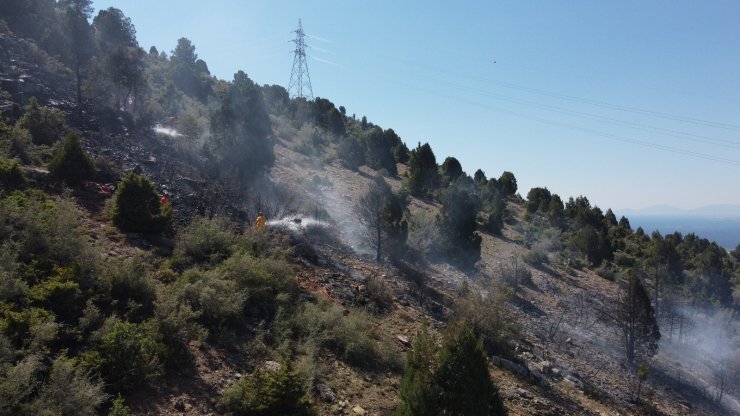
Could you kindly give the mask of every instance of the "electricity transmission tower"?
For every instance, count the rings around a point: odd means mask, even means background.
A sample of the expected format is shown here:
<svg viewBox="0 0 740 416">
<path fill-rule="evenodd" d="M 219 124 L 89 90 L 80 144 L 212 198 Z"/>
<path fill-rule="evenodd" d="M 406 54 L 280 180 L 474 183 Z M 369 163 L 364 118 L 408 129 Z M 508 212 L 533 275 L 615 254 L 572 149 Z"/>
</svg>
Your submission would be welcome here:
<svg viewBox="0 0 740 416">
<path fill-rule="evenodd" d="M 309 46 L 305 42 L 305 33 L 303 30 L 301 20 L 299 19 L 298 29 L 292 32 L 296 34 L 296 38 L 291 42 L 295 43 L 294 55 L 294 59 L 290 81 L 288 90 L 292 98 L 305 98 L 310 100 L 314 99 L 312 90 L 309 72 L 307 64 L 305 48 Z"/>
</svg>

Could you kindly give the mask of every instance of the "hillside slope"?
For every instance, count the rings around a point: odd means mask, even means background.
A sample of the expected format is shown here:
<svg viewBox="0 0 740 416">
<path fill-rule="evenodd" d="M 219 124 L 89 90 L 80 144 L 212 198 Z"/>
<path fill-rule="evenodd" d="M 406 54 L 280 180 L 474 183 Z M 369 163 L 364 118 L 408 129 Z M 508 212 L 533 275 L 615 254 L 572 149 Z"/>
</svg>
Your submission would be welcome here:
<svg viewBox="0 0 740 416">
<path fill-rule="evenodd" d="M 735 320 L 730 271 L 737 273 L 737 262 L 710 242 L 687 236 L 649 236 L 607 218 L 584 198 L 534 208 L 517 193 L 513 173 L 489 180 L 450 174 L 451 158 L 438 165 L 428 144 L 410 151 L 394 132 L 348 116 L 326 99 L 290 99 L 282 86 L 258 86 L 240 71 L 231 82 L 213 79 L 193 56 L 191 68 L 154 51 L 145 55 L 133 38 L 126 46 L 141 65 L 141 100 L 151 107 L 134 108 L 139 96 L 119 103 L 120 87 L 91 77 L 89 104 L 76 107 L 72 71 L 32 42 L 9 33 L 0 33 L 2 168 L 27 181 L 0 189 L 0 277 L 3 283 L 0 301 L 0 411 L 19 414 L 64 413 L 53 409 L 79 390 L 90 394 L 88 414 L 106 414 L 119 395 L 136 414 L 197 415 L 229 413 L 223 397 L 249 387 L 256 374 L 286 374 L 321 415 L 391 415 L 398 406 L 406 355 L 419 332 L 429 331 L 441 345 L 450 326 L 469 326 L 483 340 L 491 374 L 510 415 L 739 415 Z M 626 360 L 619 317 L 629 273 L 639 273 L 651 296 L 646 303 L 673 302 L 675 315 L 663 316 L 659 350 L 631 363 Z M 474 266 L 460 269 L 439 248 L 446 237 L 440 219 L 445 212 L 444 192 L 459 185 L 477 195 L 488 193 L 486 204 L 470 210 L 472 236 L 480 236 L 480 258 Z M 402 204 L 403 246 L 378 263 L 357 205 L 375 180 L 383 180 Z M 152 181 L 151 200 L 157 213 L 173 209 L 171 228 L 150 233 L 124 232 L 113 223 L 117 195 L 112 188 L 131 172 Z M 74 130 L 96 164 L 94 179 L 72 186 L 49 171 L 50 161 L 61 147 L 60 137 Z M 63 119 L 48 143 L 35 143 L 21 118 L 33 95 L 46 111 Z M 426 151 L 431 188 L 412 196 L 410 179 L 423 177 L 413 159 Z M 658 290 L 658 280 L 669 265 L 680 269 L 673 285 L 681 291 L 675 299 Z M 175 86 L 177 70 L 193 76 L 200 84 Z M 256 230 L 252 222 L 262 209 L 268 215 L 267 230 Z M 495 210 L 504 222 L 501 233 L 491 233 L 490 218 Z M 192 133 L 185 136 L 173 113 L 190 122 Z M 64 368 L 79 388 L 65 390 Z M 252 159 L 255 144 L 266 157 Z M 192 45 L 183 37 L 180 52 Z M 98 67 L 100 77 L 112 68 Z"/>
</svg>

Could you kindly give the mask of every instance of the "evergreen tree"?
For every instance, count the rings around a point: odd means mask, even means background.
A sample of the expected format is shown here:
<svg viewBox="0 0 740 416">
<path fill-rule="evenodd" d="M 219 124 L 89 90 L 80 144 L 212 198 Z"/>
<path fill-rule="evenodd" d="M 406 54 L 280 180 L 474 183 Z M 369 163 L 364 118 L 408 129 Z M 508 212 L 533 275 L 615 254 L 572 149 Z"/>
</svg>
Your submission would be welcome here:
<svg viewBox="0 0 740 416">
<path fill-rule="evenodd" d="M 487 360 L 481 342 L 470 329 L 455 327 L 445 336 L 441 349 L 437 351 L 435 339 L 424 329 L 414 340 L 413 349 L 407 353 L 406 366 L 399 390 L 401 402 L 396 410 L 396 416 L 436 416 L 448 415 L 497 416 L 506 415 L 506 411 L 497 389 L 490 377 Z"/>
<path fill-rule="evenodd" d="M 344 167 L 353 170 L 355 170 L 365 163 L 365 155 L 363 147 L 358 140 L 358 139 L 353 136 L 348 136 L 343 138 L 342 138 L 337 146 L 337 156 Z"/>
<path fill-rule="evenodd" d="M 552 194 L 547 212 L 547 216 L 553 226 L 563 228 L 565 227 L 564 212 L 564 206 L 561 197 L 557 194 Z"/>
<path fill-rule="evenodd" d="M 424 196 L 439 186 L 439 178 L 438 167 L 436 162 L 436 158 L 428 142 L 423 145 L 419 143 L 416 149 L 412 150 L 409 161 L 409 175 L 408 182 L 410 192 L 416 196 Z"/>
<path fill-rule="evenodd" d="M 92 178 L 95 173 L 94 163 L 82 148 L 79 139 L 75 133 L 70 133 L 65 139 L 63 147 L 55 154 L 49 165 L 49 170 L 51 174 L 64 180 L 71 185 L 77 185 L 84 181 Z"/>
<path fill-rule="evenodd" d="M 130 18 L 126 16 L 120 9 L 112 7 L 100 11 L 93 21 L 93 27 L 95 32 L 95 36 L 101 49 L 106 51 L 118 45 L 130 46 L 134 47 L 139 45 L 136 39 L 136 30 Z"/>
<path fill-rule="evenodd" d="M 307 416 L 315 414 L 307 398 L 299 377 L 292 364 L 288 359 L 281 363 L 280 369 L 274 371 L 261 368 L 257 370 L 252 374 L 239 380 L 227 388 L 219 402 L 219 406 L 235 415 L 254 416 L 276 416 L 280 415 Z"/>
<path fill-rule="evenodd" d="M 545 213 L 549 211 L 550 206 L 550 202 L 552 197 L 550 191 L 546 188 L 539 187 L 535 187 L 530 190 L 527 195 L 527 201 L 526 208 L 529 213 L 541 212 Z"/>
<path fill-rule="evenodd" d="M 498 181 L 499 187 L 505 196 L 512 196 L 516 193 L 517 189 L 517 182 L 514 174 L 508 171 L 504 171 Z"/>
<path fill-rule="evenodd" d="M 72 68 L 75 72 L 75 76 L 77 97 L 77 105 L 78 115 L 82 110 L 82 87 L 83 69 L 88 63 L 95 53 L 95 46 L 92 28 L 89 24 L 88 20 L 92 13 L 92 5 L 90 0 L 76 1 L 69 1 L 64 13 L 64 19 L 67 29 L 69 49 L 72 60 Z M 63 5 L 62 1 L 59 5 Z"/>
<path fill-rule="evenodd" d="M 480 169 L 478 169 L 474 174 L 474 181 L 477 185 L 482 186 L 486 184 L 487 180 L 485 173 Z"/>
<path fill-rule="evenodd" d="M 441 233 L 440 254 L 459 266 L 472 268 L 480 257 L 481 236 L 475 232 L 477 227 L 476 217 L 480 207 L 480 201 L 475 193 L 463 185 L 455 184 L 444 191 L 441 196 L 442 207 L 437 217 L 437 223 Z"/>
<path fill-rule="evenodd" d="M 444 161 L 440 167 L 440 171 L 441 175 L 445 178 L 446 183 L 451 183 L 458 179 L 464 173 L 462 167 L 460 163 L 456 158 L 452 157 L 447 157 Z"/>
<path fill-rule="evenodd" d="M 151 181 L 144 176 L 129 173 L 119 183 L 114 196 L 113 221 L 116 226 L 125 231 L 148 233 L 157 233 L 165 230 L 169 227 L 171 218 L 171 208 L 169 204 L 162 206 L 160 202 L 160 198 Z"/>
<path fill-rule="evenodd" d="M 407 352 L 406 365 L 399 389 L 400 403 L 396 411 L 396 416 L 406 416 L 437 415 L 441 414 L 437 404 L 439 392 L 435 381 L 433 372 L 436 364 L 436 351 L 435 340 L 425 329 L 415 337 L 412 349 Z"/>
<path fill-rule="evenodd" d="M 648 293 L 640 281 L 634 269 L 629 274 L 628 283 L 624 293 L 619 299 L 617 307 L 617 323 L 621 330 L 623 345 L 628 362 L 633 362 L 637 357 L 644 358 L 651 357 L 657 353 L 659 340 L 661 336 L 655 314 Z"/>
<path fill-rule="evenodd" d="M 490 377 L 486 356 L 481 343 L 470 329 L 457 328 L 449 335 L 439 355 L 439 362 L 434 377 L 435 383 L 439 388 L 439 406 L 442 410 L 441 414 L 475 416 L 502 415 L 506 414 L 503 402 L 496 387 Z"/>
<path fill-rule="evenodd" d="M 208 69 L 198 65 L 198 56 L 195 52 L 195 47 L 189 39 L 183 37 L 179 39 L 176 47 L 171 54 L 171 58 L 169 63 L 172 79 L 176 86 L 183 92 L 190 97 L 194 97 L 202 101 L 205 100 L 210 89 L 210 77 L 202 72 Z M 241 70 L 235 75 L 235 79 L 232 86 L 242 82 L 244 78 L 249 79 Z M 251 88 L 255 88 L 253 83 L 249 80 L 251 84 Z"/>
<path fill-rule="evenodd" d="M 607 228 L 618 225 L 618 223 L 615 215 L 611 209 L 608 209 L 606 213 L 604 218 L 605 222 Z"/>
<path fill-rule="evenodd" d="M 376 170 L 380 170 L 385 169 L 389 174 L 394 176 L 397 174 L 396 161 L 393 152 L 393 147 L 397 145 L 400 141 L 399 137 L 390 129 L 385 131 L 376 127 L 371 130 L 364 136 L 365 152 L 365 161 L 370 167 Z"/>
<path fill-rule="evenodd" d="M 227 170 L 231 170 L 234 176 L 241 179 L 249 179 L 253 175 L 261 172 L 272 165 L 274 161 L 273 144 L 269 137 L 271 130 L 270 123 L 262 96 L 252 80 L 242 71 L 238 71 L 235 75 L 224 96 L 219 107 L 212 117 L 211 124 L 218 153 L 221 157 L 226 166 Z"/>
<path fill-rule="evenodd" d="M 408 228 L 403 216 L 404 207 L 402 203 L 382 178 L 378 176 L 357 201 L 355 208 L 358 213 L 361 222 L 365 227 L 365 236 L 368 243 L 376 252 L 376 261 L 381 263 L 384 251 L 390 252 L 397 256 L 404 252 Z M 386 250 L 385 245 L 390 245 Z"/>
<path fill-rule="evenodd" d="M 622 216 L 619 221 L 619 226 L 623 228 L 628 231 L 631 231 L 631 226 L 629 220 L 624 216 Z"/>
</svg>

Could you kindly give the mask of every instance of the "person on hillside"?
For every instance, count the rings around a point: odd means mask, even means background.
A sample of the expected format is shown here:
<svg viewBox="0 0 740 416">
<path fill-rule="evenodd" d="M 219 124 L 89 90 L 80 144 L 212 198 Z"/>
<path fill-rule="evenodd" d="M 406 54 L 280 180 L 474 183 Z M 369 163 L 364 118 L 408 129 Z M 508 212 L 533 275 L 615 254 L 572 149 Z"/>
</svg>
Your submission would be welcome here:
<svg viewBox="0 0 740 416">
<path fill-rule="evenodd" d="M 255 225 L 257 229 L 264 229 L 266 225 L 266 218 L 262 210 L 260 210 L 256 219 L 256 221 Z"/>
<path fill-rule="evenodd" d="M 170 202 L 170 200 L 167 194 L 164 194 L 161 198 L 160 202 L 162 207 L 163 207 L 169 204 Z"/>
</svg>

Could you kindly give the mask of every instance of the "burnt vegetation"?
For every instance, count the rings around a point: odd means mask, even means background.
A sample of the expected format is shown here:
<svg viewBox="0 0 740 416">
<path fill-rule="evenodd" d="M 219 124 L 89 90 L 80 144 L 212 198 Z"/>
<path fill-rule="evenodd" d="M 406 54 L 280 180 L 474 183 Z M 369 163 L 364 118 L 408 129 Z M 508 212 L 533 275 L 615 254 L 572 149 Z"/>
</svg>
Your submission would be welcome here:
<svg viewBox="0 0 740 416">
<path fill-rule="evenodd" d="M 732 349 L 740 291 L 740 245 L 731 252 L 697 235 L 646 233 L 612 211 L 593 206 L 585 196 L 565 199 L 543 187 L 532 188 L 523 199 L 512 171 L 490 178 L 479 168 L 471 177 L 454 156 L 440 163 L 428 142 L 410 149 L 393 129 L 380 127 L 325 98 L 295 99 L 280 85 L 259 85 L 240 70 L 229 80 L 214 78 L 189 39 L 179 38 L 170 53 L 140 47 L 133 22 L 115 7 L 94 13 L 90 0 L 0 0 L 0 383 L 0 414 L 128 414 L 132 411 L 249 414 L 365 413 L 344 389 L 392 384 L 374 406 L 378 413 L 406 415 L 468 414 L 504 415 L 508 407 L 551 414 L 586 412 L 555 384 L 568 382 L 600 406 L 646 414 L 675 411 L 658 394 L 660 382 L 708 412 L 719 412 L 724 398 L 738 393 L 738 361 Z M 687 373 L 669 362 L 699 349 L 708 354 L 710 381 L 692 384 Z M 337 197 L 337 175 L 361 182 L 360 190 Z M 280 181 L 278 176 L 295 165 L 319 174 Z M 273 222 L 258 230 L 252 224 L 261 210 Z M 553 306 L 531 301 L 543 293 L 559 299 Z M 716 342 L 706 343 L 703 323 L 715 330 Z M 611 386 L 600 373 L 604 367 L 617 374 Z M 177 400 L 174 386 L 186 385 L 189 396 Z M 218 380 L 203 381 L 207 372 L 218 373 Z"/>
</svg>

